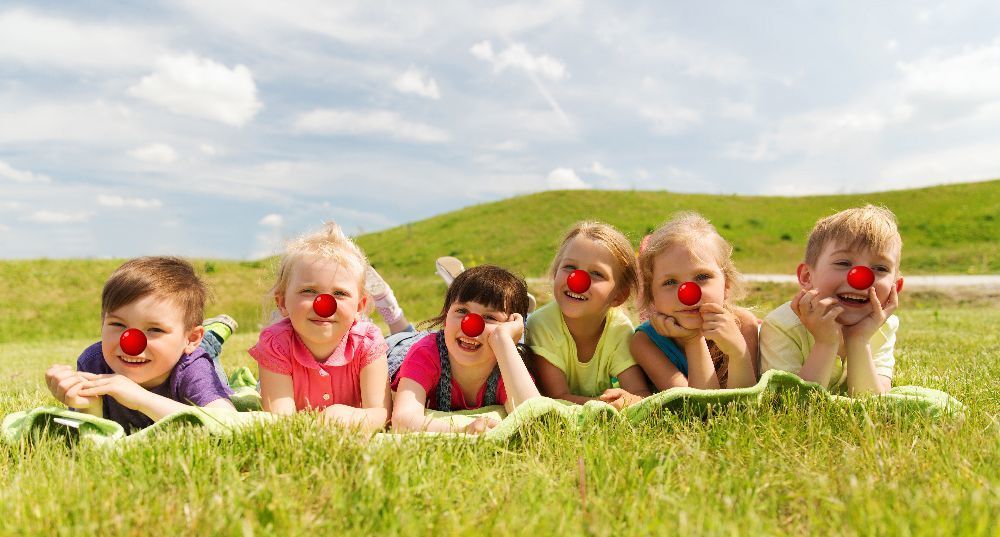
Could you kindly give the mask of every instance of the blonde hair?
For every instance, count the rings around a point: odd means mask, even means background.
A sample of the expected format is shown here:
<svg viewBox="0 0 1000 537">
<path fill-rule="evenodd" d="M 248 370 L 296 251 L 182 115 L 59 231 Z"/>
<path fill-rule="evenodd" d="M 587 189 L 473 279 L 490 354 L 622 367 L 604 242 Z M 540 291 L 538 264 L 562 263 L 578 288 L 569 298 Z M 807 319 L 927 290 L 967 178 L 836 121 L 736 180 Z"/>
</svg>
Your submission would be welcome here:
<svg viewBox="0 0 1000 537">
<path fill-rule="evenodd" d="M 291 274 L 296 263 L 303 258 L 312 257 L 335 262 L 341 265 L 346 265 L 354 267 L 360 276 L 359 286 L 362 293 L 364 288 L 366 268 L 368 264 L 367 257 L 360 248 L 349 238 L 344 234 L 339 225 L 332 221 L 326 221 L 321 229 L 302 235 L 291 240 L 286 244 L 285 249 L 280 258 L 276 281 L 270 292 L 270 297 L 284 292 L 291 278 Z"/>
<path fill-rule="evenodd" d="M 204 308 L 209 293 L 207 287 L 197 275 L 192 265 L 185 260 L 177 257 L 155 256 L 136 258 L 128 261 L 115 270 L 106 282 L 102 291 L 102 319 L 109 313 L 150 295 L 154 295 L 171 301 L 182 310 L 185 329 L 191 329 L 201 324 L 203 320 Z"/>
<path fill-rule="evenodd" d="M 868 204 L 862 207 L 847 209 L 821 219 L 817 221 L 809 236 L 805 256 L 805 264 L 815 265 L 827 243 L 842 244 L 851 249 L 867 249 L 879 253 L 886 253 L 897 247 L 901 252 L 902 240 L 899 234 L 895 215 L 885 207 Z"/>
<path fill-rule="evenodd" d="M 693 250 L 698 246 L 707 245 L 712 249 L 712 253 L 724 276 L 728 296 L 725 301 L 726 305 L 745 296 L 745 288 L 742 275 L 736 268 L 732 258 L 732 246 L 720 235 L 715 227 L 703 216 L 695 212 L 679 212 L 650 235 L 645 247 L 638 256 L 641 288 L 638 300 L 640 310 L 648 310 L 652 305 L 652 287 L 653 267 L 655 258 L 670 248 L 676 246 L 683 246 Z"/>
<path fill-rule="evenodd" d="M 638 290 L 638 274 L 635 253 L 629 240 L 619 230 L 608 224 L 595 221 L 581 221 L 574 224 L 565 235 L 551 264 L 549 270 L 550 277 L 555 278 L 566 249 L 571 241 L 578 236 L 582 236 L 604 246 L 612 254 L 617 266 L 616 290 L 625 289 L 627 293 L 625 299 Z"/>
</svg>

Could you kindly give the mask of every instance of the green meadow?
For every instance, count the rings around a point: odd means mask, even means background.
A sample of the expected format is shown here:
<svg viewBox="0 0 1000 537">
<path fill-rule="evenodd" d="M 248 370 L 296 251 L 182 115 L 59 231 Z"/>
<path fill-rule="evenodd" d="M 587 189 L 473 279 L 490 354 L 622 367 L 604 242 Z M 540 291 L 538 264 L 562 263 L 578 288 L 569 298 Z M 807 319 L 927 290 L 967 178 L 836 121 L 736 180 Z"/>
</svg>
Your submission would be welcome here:
<svg viewBox="0 0 1000 537">
<path fill-rule="evenodd" d="M 1000 397 L 996 386 L 1000 373 L 1000 289 L 914 289 L 903 291 L 894 385 L 919 385 L 947 391 L 968 406 L 965 421 L 888 413 L 875 404 L 853 411 L 818 398 L 809 404 L 721 408 L 707 419 L 669 415 L 639 427 L 617 422 L 587 424 L 581 432 L 543 424 L 504 444 L 416 440 L 376 442 L 349 432 L 319 428 L 310 414 L 244 430 L 229 437 L 211 437 L 193 429 L 178 429 L 146 443 L 109 451 L 47 439 L 31 445 L 0 445 L 0 535 L 162 535 L 447 534 L 587 535 L 705 534 L 1000 535 Z M 626 232 L 635 243 L 677 209 L 704 212 L 735 245 L 737 265 L 746 272 L 793 273 L 813 221 L 836 210 L 866 202 L 883 204 L 897 213 L 904 240 L 904 274 L 1000 274 L 1000 181 L 875 194 L 795 198 L 683 195 L 660 192 L 549 192 L 472 207 L 358 238 L 413 320 L 427 319 L 440 309 L 445 285 L 432 271 L 435 257 L 454 254 L 470 264 L 499 263 L 526 275 L 541 303 L 549 299 L 543 275 L 564 229 L 583 217 L 608 221 Z M 0 414 L 55 403 L 44 386 L 43 372 L 53 363 L 73 364 L 80 351 L 99 337 L 100 286 L 121 260 L 0 260 Z M 192 260 L 216 295 L 206 314 L 231 313 L 242 328 L 227 342 L 222 358 L 228 369 L 254 364 L 244 350 L 253 344 L 267 311 L 274 259 L 254 261 Z M 746 302 L 760 317 L 795 293 L 790 285 L 754 284 Z"/>
</svg>

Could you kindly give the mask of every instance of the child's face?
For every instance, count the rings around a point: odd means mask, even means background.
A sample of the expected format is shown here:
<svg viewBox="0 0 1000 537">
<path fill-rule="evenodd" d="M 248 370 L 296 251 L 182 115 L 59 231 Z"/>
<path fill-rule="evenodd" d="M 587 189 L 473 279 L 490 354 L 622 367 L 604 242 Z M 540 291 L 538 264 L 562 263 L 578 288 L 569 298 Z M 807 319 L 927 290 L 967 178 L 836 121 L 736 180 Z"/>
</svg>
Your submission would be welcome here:
<svg viewBox="0 0 1000 537">
<path fill-rule="evenodd" d="M 865 266 L 870 268 L 875 276 L 874 289 L 881 304 L 885 304 L 898 277 L 899 247 L 893 248 L 892 251 L 879 253 L 866 249 L 857 250 L 840 243 L 830 242 L 823 249 L 814 267 L 803 263 L 797 268 L 800 287 L 804 290 L 818 289 L 818 298 L 835 297 L 844 311 L 837 319 L 838 323 L 849 326 L 857 323 L 871 312 L 867 290 L 857 290 L 847 283 L 847 274 L 855 266 Z"/>
<path fill-rule="evenodd" d="M 701 255 L 687 246 L 677 245 L 665 250 L 654 258 L 651 283 L 651 298 L 656 311 L 675 318 L 681 326 L 687 329 L 698 329 L 703 324 L 699 306 L 708 303 L 723 304 L 728 295 L 725 278 L 722 269 L 712 255 Z M 702 294 L 699 302 L 690 306 L 683 304 L 678 297 L 678 289 L 684 282 L 695 282 L 701 289 Z M 709 252 L 699 252 L 705 254 Z"/>
<path fill-rule="evenodd" d="M 204 333 L 202 326 L 185 329 L 183 309 L 171 299 L 153 295 L 148 295 L 142 298 L 106 314 L 102 326 L 102 351 L 106 362 L 113 371 L 128 378 L 143 387 L 152 388 L 164 383 L 183 354 L 192 353 L 198 346 Z M 146 335 L 147 345 L 144 351 L 135 357 L 125 354 L 120 345 L 120 338 L 123 332 L 130 328 L 141 330 Z"/>
<path fill-rule="evenodd" d="M 348 265 L 343 265 L 331 260 L 313 257 L 305 257 L 294 263 L 285 292 L 276 295 L 277 305 L 282 315 L 289 318 L 295 331 L 316 358 L 327 358 L 352 325 L 357 314 L 363 311 L 366 299 L 361 291 L 361 272 Z M 313 302 L 319 294 L 331 294 L 337 302 L 337 309 L 333 316 L 324 319 L 313 310 Z"/>
<path fill-rule="evenodd" d="M 622 304 L 626 297 L 617 291 L 616 262 L 610 251 L 602 245 L 586 237 L 577 236 L 566 246 L 553 281 L 553 295 L 563 315 L 571 319 L 605 315 L 608 308 Z M 572 272 L 579 269 L 588 272 L 591 278 L 591 286 L 586 292 L 579 294 L 572 291 L 567 284 L 567 279 Z"/>
<path fill-rule="evenodd" d="M 486 343 L 489 336 L 499 324 L 507 320 L 508 315 L 502 311 L 484 306 L 476 302 L 455 302 L 449 307 L 444 324 L 444 331 L 446 346 L 452 359 L 462 365 L 471 366 L 489 362 L 496 362 L 495 356 L 491 349 Z M 467 313 L 475 313 L 481 315 L 485 322 L 485 330 L 477 337 L 469 337 L 462 332 L 461 322 Z"/>
</svg>

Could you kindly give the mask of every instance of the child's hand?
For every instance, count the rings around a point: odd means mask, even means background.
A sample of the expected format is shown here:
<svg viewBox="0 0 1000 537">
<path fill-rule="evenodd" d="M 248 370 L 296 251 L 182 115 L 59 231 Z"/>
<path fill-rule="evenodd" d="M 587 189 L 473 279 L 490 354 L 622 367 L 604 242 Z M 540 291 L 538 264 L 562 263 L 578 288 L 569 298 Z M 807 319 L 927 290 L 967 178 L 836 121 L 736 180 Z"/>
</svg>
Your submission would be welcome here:
<svg viewBox="0 0 1000 537">
<path fill-rule="evenodd" d="M 618 410 L 621 410 L 625 407 L 631 406 L 640 402 L 643 398 L 620 388 L 608 388 L 597 398 L 609 404 Z"/>
<path fill-rule="evenodd" d="M 840 343 L 841 325 L 835 320 L 843 311 L 843 307 L 836 305 L 836 299 L 831 297 L 823 299 L 818 299 L 818 290 L 810 290 L 808 291 L 799 291 L 791 302 L 791 307 L 806 328 L 813 336 L 816 342 L 836 345 Z"/>
<path fill-rule="evenodd" d="M 66 365 L 54 365 L 46 371 L 46 383 L 53 396 L 59 401 L 68 407 L 79 409 L 89 408 L 93 404 L 100 398 L 89 398 L 78 395 L 87 379 L 84 375 L 90 374 L 77 371 Z"/>
<path fill-rule="evenodd" d="M 486 417 L 479 417 L 464 427 L 463 432 L 470 434 L 481 434 L 499 425 L 499 421 Z"/>
<path fill-rule="evenodd" d="M 489 333 L 486 339 L 487 343 L 491 349 L 495 349 L 500 342 L 504 340 L 509 340 L 517 343 L 522 337 L 524 330 L 524 324 L 523 317 L 518 313 L 511 313 L 507 320 L 496 325 L 494 329 Z"/>
<path fill-rule="evenodd" d="M 79 392 L 79 396 L 89 397 L 109 395 L 114 398 L 117 402 L 130 409 L 137 410 L 144 398 L 149 394 L 147 390 L 126 377 L 118 374 L 106 374 L 102 375 L 92 375 L 83 385 Z"/>
<path fill-rule="evenodd" d="M 867 316 L 857 323 L 853 325 L 843 327 L 845 342 L 855 340 L 859 340 L 868 342 L 881 325 L 882 326 L 898 307 L 898 295 L 895 285 L 890 288 L 890 293 L 885 307 L 883 307 L 877 297 L 874 287 L 869 288 L 869 302 L 871 310 Z"/>
<path fill-rule="evenodd" d="M 705 303 L 699 308 L 703 321 L 701 330 L 707 340 L 714 341 L 721 351 L 730 357 L 741 357 L 745 354 L 747 349 L 746 342 L 738 325 L 735 314 L 716 303 Z"/>
<path fill-rule="evenodd" d="M 671 338 L 682 342 L 696 338 L 701 335 L 701 331 L 696 329 L 688 329 L 681 326 L 675 318 L 658 312 L 653 312 L 650 318 L 650 322 L 656 332 L 662 336 Z"/>
</svg>

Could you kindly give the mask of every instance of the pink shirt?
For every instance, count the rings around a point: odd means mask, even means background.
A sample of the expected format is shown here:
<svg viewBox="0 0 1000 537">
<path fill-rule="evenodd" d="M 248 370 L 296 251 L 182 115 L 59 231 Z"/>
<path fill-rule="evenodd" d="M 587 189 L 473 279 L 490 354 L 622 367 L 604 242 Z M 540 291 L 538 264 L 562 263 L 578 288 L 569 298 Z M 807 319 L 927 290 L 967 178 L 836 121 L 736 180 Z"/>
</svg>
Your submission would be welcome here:
<svg viewBox="0 0 1000 537">
<path fill-rule="evenodd" d="M 424 388 L 427 397 L 426 408 L 435 410 L 439 409 L 437 402 L 438 385 L 441 375 L 441 358 L 437 348 L 436 333 L 433 332 L 411 346 L 392 385 L 392 390 L 397 391 L 400 379 L 404 377 L 414 380 Z M 451 381 L 451 410 L 458 410 L 479 408 L 483 406 L 486 390 L 486 381 L 479 390 L 474 403 L 470 405 L 465 399 L 464 395 L 453 374 Z M 497 397 L 499 404 L 505 404 L 507 398 L 502 377 L 498 380 Z"/>
<path fill-rule="evenodd" d="M 286 318 L 262 330 L 256 344 L 247 351 L 263 368 L 272 372 L 292 377 L 295 404 L 298 410 L 311 408 L 320 409 L 336 404 L 358 407 L 362 405 L 360 382 L 361 371 L 374 360 L 385 357 L 388 347 L 378 327 L 369 321 L 357 319 L 333 352 L 324 362 L 317 361 L 295 332 L 289 319 Z"/>
</svg>

